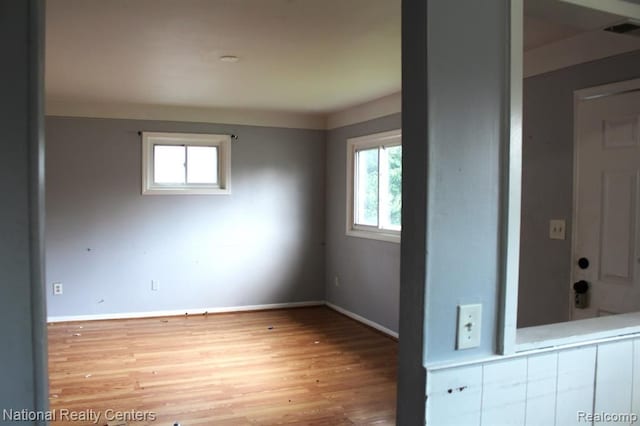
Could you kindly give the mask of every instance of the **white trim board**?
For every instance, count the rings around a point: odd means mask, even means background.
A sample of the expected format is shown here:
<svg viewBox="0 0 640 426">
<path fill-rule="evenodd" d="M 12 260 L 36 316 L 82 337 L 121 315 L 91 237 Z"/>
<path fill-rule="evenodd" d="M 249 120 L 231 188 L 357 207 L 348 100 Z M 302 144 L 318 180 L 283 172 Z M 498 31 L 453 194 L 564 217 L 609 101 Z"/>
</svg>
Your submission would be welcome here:
<svg viewBox="0 0 640 426">
<path fill-rule="evenodd" d="M 394 338 L 398 339 L 399 337 L 398 333 L 391 330 L 373 321 L 367 319 L 359 315 L 345 309 L 330 302 L 325 301 L 325 305 L 330 308 L 348 317 L 366 325 Z"/>
<path fill-rule="evenodd" d="M 154 311 L 125 313 L 115 313 L 65 316 L 49 316 L 46 321 L 49 323 L 85 321 L 125 319 L 163 317 L 168 316 L 178 316 L 186 314 L 191 315 L 201 315 L 205 313 L 214 314 L 221 313 L 267 310 L 316 306 L 322 306 L 326 303 L 323 301 L 306 301 L 302 302 L 281 303 L 254 305 L 247 305 L 227 307 L 195 308 L 190 309 Z"/>
<path fill-rule="evenodd" d="M 124 313 L 97 314 L 87 315 L 61 316 L 48 316 L 47 323 L 75 322 L 84 321 L 148 318 L 188 315 L 194 315 L 240 312 L 281 309 L 320 306 L 326 306 L 333 310 L 372 328 L 397 339 L 399 334 L 377 323 L 329 302 L 325 301 L 306 301 L 302 302 L 281 303 L 254 305 L 247 305 L 228 307 L 198 308 L 178 310 L 170 310 Z"/>
</svg>

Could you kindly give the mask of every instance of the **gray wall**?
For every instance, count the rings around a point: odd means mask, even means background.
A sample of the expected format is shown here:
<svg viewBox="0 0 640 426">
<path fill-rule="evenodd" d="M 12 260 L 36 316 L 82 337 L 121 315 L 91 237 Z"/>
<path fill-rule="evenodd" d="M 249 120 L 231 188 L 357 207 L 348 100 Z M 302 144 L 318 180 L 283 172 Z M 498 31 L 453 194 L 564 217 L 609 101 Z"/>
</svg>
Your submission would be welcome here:
<svg viewBox="0 0 640 426">
<path fill-rule="evenodd" d="M 318 300 L 324 299 L 324 189 L 325 131 L 171 122 L 48 117 L 46 121 L 47 151 L 47 283 L 49 316 L 120 313 Z M 240 139 L 232 144 L 232 194 L 227 196 L 185 195 L 141 195 L 141 144 L 138 130 L 184 132 L 236 133 Z M 64 283 L 64 295 L 52 296 L 52 282 Z M 151 291 L 151 280 L 160 280 L 160 291 Z"/>
<path fill-rule="evenodd" d="M 571 251 L 573 172 L 573 91 L 584 88 L 640 77 L 640 51 L 575 66 L 525 79 L 524 84 L 523 119 L 523 149 L 522 214 L 518 326 L 522 327 L 559 322 L 569 320 L 569 303 Z M 567 222 L 566 240 L 549 240 L 548 235 L 549 219 L 565 218 Z"/>
<path fill-rule="evenodd" d="M 497 309 L 500 277 L 501 227 L 500 223 L 502 148 L 506 140 L 503 130 L 507 107 L 505 103 L 505 82 L 508 58 L 504 47 L 508 40 L 508 2 L 500 0 L 450 2 L 446 0 L 428 1 L 428 100 L 428 143 L 429 149 L 428 218 L 425 211 L 428 238 L 427 253 L 425 356 L 427 363 L 493 354 L 496 345 Z M 483 305 L 481 343 L 478 348 L 456 351 L 457 305 L 479 303 Z"/>
<path fill-rule="evenodd" d="M 0 193 L 2 197 L 0 208 L 0 332 L 3 342 L 0 352 L 0 409 L 48 409 L 47 356 L 44 298 L 42 276 L 43 175 L 42 102 L 42 46 L 43 34 L 41 1 L 14 0 L 1 2 L 0 7 L 0 51 L 5 59 L 0 70 L 0 126 L 2 133 L 0 140 Z M 10 421 L 6 419 L 2 424 L 37 424 L 33 422 Z"/>
<path fill-rule="evenodd" d="M 326 245 L 326 299 L 332 303 L 384 326 L 394 331 L 398 332 L 400 264 L 400 244 L 345 235 L 346 223 L 346 147 L 348 138 L 401 128 L 400 113 L 364 122 L 327 131 L 327 150 Z M 339 286 L 335 286 L 335 276 L 339 281 Z"/>
</svg>

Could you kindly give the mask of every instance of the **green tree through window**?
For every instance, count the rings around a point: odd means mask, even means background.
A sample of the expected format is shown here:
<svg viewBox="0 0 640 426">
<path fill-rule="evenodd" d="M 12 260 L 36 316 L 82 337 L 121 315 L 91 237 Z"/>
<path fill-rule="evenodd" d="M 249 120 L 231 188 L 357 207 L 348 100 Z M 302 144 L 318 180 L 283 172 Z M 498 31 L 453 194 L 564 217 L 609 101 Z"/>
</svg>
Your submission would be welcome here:
<svg viewBox="0 0 640 426">
<path fill-rule="evenodd" d="M 399 227 L 401 226 L 402 196 L 402 146 L 395 146 L 387 149 L 387 156 L 389 164 L 388 168 L 389 180 L 388 189 L 389 187 L 390 216 L 389 221 L 391 225 Z"/>
<path fill-rule="evenodd" d="M 378 239 L 395 242 L 399 242 L 402 218 L 402 156 L 401 133 L 400 129 L 352 138 L 347 141 L 347 159 L 348 181 L 347 197 L 348 201 L 347 210 L 347 235 Z"/>
</svg>

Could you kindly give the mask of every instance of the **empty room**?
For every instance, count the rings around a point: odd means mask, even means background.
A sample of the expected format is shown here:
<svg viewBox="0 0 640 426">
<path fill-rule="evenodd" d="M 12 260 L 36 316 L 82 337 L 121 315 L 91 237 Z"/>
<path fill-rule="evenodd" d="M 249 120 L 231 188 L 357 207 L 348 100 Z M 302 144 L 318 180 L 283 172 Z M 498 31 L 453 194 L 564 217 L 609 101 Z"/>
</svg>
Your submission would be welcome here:
<svg viewBox="0 0 640 426">
<path fill-rule="evenodd" d="M 51 0 L 46 2 L 45 77 L 46 109 L 46 258 L 50 404 L 59 416 L 53 424 L 73 424 L 71 414 L 94 410 L 101 420 L 122 420 L 132 424 L 349 424 L 394 423 L 395 413 L 399 280 L 401 169 L 400 96 L 400 1 L 315 2 L 274 0 L 224 1 L 97 1 Z"/>
<path fill-rule="evenodd" d="M 2 204 L 0 220 L 0 334 L 7 343 L 0 355 L 2 423 L 51 425 L 374 425 L 511 425 L 634 424 L 640 417 L 640 308 L 638 234 L 640 115 L 640 4 L 635 0 L 426 0 L 7 0 L 0 10 L 0 46 L 7 60 L 0 70 Z"/>
</svg>

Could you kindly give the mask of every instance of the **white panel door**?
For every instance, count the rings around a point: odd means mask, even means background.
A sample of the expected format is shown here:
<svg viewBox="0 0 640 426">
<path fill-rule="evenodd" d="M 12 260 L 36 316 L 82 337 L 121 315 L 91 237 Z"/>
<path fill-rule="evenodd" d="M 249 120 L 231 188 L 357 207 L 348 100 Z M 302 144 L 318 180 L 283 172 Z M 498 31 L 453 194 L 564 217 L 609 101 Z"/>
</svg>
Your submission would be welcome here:
<svg viewBox="0 0 640 426">
<path fill-rule="evenodd" d="M 640 311 L 640 298 L 639 271 L 640 253 L 638 249 L 638 198 L 640 170 L 640 91 L 632 90 L 625 93 L 581 101 L 577 104 L 576 125 L 576 192 L 573 261 L 573 282 L 586 281 L 589 287 L 588 296 L 590 305 L 585 309 L 578 309 L 573 302 L 574 292 L 571 287 L 573 320 L 636 311 Z M 588 260 L 588 266 L 580 265 L 580 258 Z"/>
</svg>

